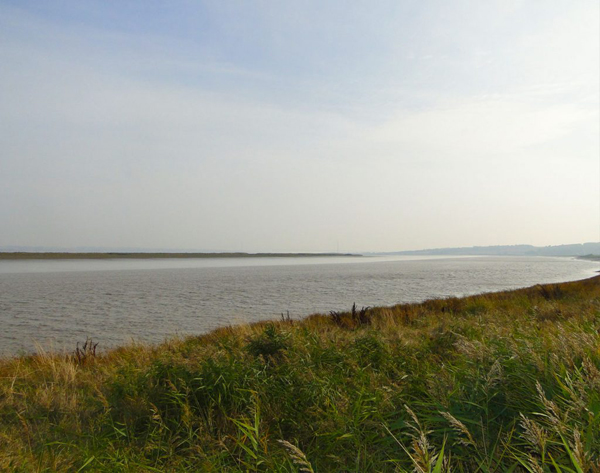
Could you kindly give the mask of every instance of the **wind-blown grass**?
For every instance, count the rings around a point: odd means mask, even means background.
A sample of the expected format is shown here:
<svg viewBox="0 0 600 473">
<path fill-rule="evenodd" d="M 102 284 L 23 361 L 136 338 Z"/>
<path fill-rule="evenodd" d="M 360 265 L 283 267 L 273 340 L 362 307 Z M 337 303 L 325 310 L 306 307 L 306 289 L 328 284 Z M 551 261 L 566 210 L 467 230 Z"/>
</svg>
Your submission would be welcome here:
<svg viewBox="0 0 600 473">
<path fill-rule="evenodd" d="M 0 360 L 0 471 L 296 471 L 305 472 L 348 471 L 488 472 L 501 471 L 553 472 L 599 472 L 600 451 L 600 277 L 587 280 L 506 292 L 341 313 L 220 329 L 202 336 L 170 341 L 158 346 L 131 345 L 105 353 L 79 355 L 42 354 Z"/>
</svg>

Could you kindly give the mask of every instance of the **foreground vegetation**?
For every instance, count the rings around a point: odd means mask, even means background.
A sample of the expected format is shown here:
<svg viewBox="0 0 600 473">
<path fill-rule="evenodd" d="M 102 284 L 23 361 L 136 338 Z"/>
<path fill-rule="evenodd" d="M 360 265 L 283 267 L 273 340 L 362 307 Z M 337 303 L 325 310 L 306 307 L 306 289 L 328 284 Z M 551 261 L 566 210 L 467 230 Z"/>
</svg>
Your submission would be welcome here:
<svg viewBox="0 0 600 473">
<path fill-rule="evenodd" d="M 0 361 L 0 471 L 276 471 L 326 472 L 415 471 L 423 472 L 460 471 L 599 472 L 600 451 L 600 277 L 589 280 L 465 298 L 428 301 L 424 303 L 313 316 L 301 321 L 288 320 L 222 329 L 203 336 L 171 341 L 156 347 L 130 346 L 98 355 L 90 343 L 69 355 L 42 354 Z"/>
</svg>

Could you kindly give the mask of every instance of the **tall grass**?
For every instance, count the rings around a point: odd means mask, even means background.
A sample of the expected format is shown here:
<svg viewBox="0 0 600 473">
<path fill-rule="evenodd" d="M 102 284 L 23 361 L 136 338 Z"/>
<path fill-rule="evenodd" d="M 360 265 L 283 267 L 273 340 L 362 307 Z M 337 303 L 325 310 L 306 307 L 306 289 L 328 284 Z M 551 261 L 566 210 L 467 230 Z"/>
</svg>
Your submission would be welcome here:
<svg viewBox="0 0 600 473">
<path fill-rule="evenodd" d="M 74 354 L 43 354 L 0 360 L 0 471 L 83 471 L 262 471 L 287 472 L 364 471 L 471 472 L 600 472 L 600 277 L 588 280 L 471 297 L 427 301 L 423 303 L 310 316 L 302 321 L 283 320 L 216 330 L 206 335 L 167 342 L 159 346 L 127 346 L 105 353 L 77 346 Z"/>
</svg>

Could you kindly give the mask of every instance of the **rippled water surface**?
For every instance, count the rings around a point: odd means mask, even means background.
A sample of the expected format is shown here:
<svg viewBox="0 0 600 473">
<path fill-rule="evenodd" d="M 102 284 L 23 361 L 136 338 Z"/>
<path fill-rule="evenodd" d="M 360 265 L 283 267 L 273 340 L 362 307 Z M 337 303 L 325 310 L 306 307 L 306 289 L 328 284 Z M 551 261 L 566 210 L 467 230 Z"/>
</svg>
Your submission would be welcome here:
<svg viewBox="0 0 600 473">
<path fill-rule="evenodd" d="M 536 284 L 580 279 L 593 276 L 600 267 L 598 263 L 567 258 L 517 257 L 368 257 L 314 258 L 269 258 L 217 259 L 0 261 L 0 354 L 7 355 L 35 350 L 36 343 L 56 349 L 73 348 L 77 342 L 92 336 L 105 348 L 131 341 L 160 342 L 172 335 L 198 334 L 220 326 L 280 317 L 280 313 L 288 311 L 295 318 L 318 312 L 347 309 L 355 302 L 360 306 L 388 305 L 440 297 L 456 296 L 528 286 Z"/>
</svg>

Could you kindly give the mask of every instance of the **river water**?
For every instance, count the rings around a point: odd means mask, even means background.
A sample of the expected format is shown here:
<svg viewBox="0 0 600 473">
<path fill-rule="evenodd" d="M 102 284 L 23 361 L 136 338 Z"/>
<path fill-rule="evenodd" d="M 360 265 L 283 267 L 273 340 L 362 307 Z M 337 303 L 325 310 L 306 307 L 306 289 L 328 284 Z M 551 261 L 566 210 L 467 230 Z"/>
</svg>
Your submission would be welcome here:
<svg viewBox="0 0 600 473">
<path fill-rule="evenodd" d="M 348 310 L 355 301 L 358 306 L 391 305 L 404 302 L 416 302 L 431 298 L 466 295 L 592 277 L 600 268 L 600 263 L 567 258 L 533 257 L 395 257 L 216 258 L 212 259 L 82 260 L 0 261 L 0 355 L 34 352 L 37 346 L 53 350 L 73 349 L 78 341 L 91 337 L 100 342 L 99 348 L 107 348 L 132 341 L 158 343 L 174 335 L 199 334 L 220 326 L 277 318 L 288 310 L 292 318 L 333 310 Z"/>
</svg>

